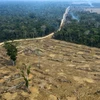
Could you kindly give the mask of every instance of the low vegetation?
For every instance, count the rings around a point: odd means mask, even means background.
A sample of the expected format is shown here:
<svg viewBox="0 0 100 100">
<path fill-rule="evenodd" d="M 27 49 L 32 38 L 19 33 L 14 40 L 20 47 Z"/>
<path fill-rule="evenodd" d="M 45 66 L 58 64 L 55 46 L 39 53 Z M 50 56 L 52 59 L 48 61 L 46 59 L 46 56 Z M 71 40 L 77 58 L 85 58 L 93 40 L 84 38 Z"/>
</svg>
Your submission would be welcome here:
<svg viewBox="0 0 100 100">
<path fill-rule="evenodd" d="M 26 88 L 28 89 L 29 87 L 29 83 L 30 79 L 29 78 L 30 70 L 31 66 L 28 66 L 24 64 L 23 69 L 22 71 L 21 69 L 21 74 L 24 79 Z"/>
</svg>

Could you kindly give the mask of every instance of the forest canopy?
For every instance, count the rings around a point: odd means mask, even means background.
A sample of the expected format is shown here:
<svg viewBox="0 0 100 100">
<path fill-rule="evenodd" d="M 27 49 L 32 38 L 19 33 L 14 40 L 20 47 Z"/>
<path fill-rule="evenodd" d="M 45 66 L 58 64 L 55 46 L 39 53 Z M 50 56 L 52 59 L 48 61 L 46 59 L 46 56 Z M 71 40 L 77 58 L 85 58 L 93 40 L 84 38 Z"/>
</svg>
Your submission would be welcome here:
<svg viewBox="0 0 100 100">
<path fill-rule="evenodd" d="M 74 12 L 77 14 L 75 15 L 79 17 L 79 19 L 75 20 L 77 19 L 72 19 L 72 17 L 69 21 L 69 23 L 68 23 L 59 31 L 55 32 L 54 37 L 56 39 L 62 40 L 75 43 L 82 44 L 95 47 L 99 47 L 100 49 L 100 14 L 87 12 Z"/>
<path fill-rule="evenodd" d="M 100 47 L 100 14 L 87 12 L 83 11 L 83 8 L 89 6 L 88 4 L 80 5 L 75 5 L 77 7 L 74 7 L 74 5 L 70 5 L 72 10 L 71 10 L 68 17 L 68 22 L 60 31 L 56 31 L 59 29 L 60 23 L 66 8 L 71 4 L 68 2 L 26 2 L 12 2 L 8 1 L 10 2 L 0 2 L 0 42 L 9 40 L 18 39 L 32 38 L 44 36 L 50 34 L 51 32 L 55 32 L 54 37 L 56 39 L 62 40 L 75 43 L 87 45 L 89 46 Z M 100 6 L 100 4 L 95 4 L 96 8 Z M 74 15 L 76 16 L 73 16 Z"/>
<path fill-rule="evenodd" d="M 0 42 L 7 40 L 18 39 L 27 38 L 31 38 L 44 36 L 58 29 L 60 22 L 61 19 L 65 9 L 68 5 L 68 3 L 60 3 L 58 2 L 55 6 L 55 3 L 53 2 L 16 2 L 12 2 L 8 1 L 10 2 L 0 2 Z"/>
</svg>

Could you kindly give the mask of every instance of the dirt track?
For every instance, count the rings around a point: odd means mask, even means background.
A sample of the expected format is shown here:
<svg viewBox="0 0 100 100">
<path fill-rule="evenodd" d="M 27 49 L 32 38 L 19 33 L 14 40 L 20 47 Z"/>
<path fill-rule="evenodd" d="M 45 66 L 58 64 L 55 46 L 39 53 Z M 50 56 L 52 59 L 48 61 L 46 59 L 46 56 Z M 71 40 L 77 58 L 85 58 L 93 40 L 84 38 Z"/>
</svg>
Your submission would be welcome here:
<svg viewBox="0 0 100 100">
<path fill-rule="evenodd" d="M 21 39 L 15 40 L 13 41 L 17 42 L 20 41 L 18 42 L 22 41 L 33 40 L 35 39 L 38 40 L 48 38 L 52 38 L 52 37 L 54 34 L 54 32 L 50 33 L 49 35 L 42 37 L 35 38 L 25 39 Z M 1 44 L 0 42 L 0 46 L 4 44 L 4 42 L 2 42 Z M 10 42 L 12 41 L 7 41 Z"/>
</svg>

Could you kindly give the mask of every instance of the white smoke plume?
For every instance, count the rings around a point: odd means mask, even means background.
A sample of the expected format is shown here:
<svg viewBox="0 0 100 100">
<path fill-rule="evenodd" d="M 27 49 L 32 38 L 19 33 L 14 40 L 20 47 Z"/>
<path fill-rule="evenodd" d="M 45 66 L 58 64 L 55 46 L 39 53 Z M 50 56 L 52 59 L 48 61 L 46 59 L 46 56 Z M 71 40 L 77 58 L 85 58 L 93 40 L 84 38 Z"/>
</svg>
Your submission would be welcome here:
<svg viewBox="0 0 100 100">
<path fill-rule="evenodd" d="M 90 0 L 86 0 L 91 7 L 94 7 Z"/>
<path fill-rule="evenodd" d="M 68 15 L 70 9 L 70 5 L 69 7 L 67 7 L 64 14 L 63 13 L 63 18 L 62 18 L 60 26 L 58 30 L 59 32 L 64 24 L 65 24 L 67 15 Z"/>
<path fill-rule="evenodd" d="M 72 19 L 74 19 L 78 21 L 79 23 L 79 19 L 78 16 L 75 16 L 74 13 L 71 12 Z"/>
</svg>

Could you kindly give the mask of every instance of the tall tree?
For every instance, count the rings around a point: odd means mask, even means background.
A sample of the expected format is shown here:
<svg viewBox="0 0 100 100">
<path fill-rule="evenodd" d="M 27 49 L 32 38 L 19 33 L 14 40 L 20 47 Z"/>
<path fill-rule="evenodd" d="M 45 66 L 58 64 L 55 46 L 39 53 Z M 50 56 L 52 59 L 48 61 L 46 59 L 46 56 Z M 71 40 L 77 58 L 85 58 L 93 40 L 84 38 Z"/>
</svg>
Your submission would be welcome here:
<svg viewBox="0 0 100 100">
<path fill-rule="evenodd" d="M 5 41 L 4 46 L 7 51 L 7 55 L 10 56 L 11 61 L 12 59 L 13 65 L 14 67 L 17 57 L 17 51 L 18 51 L 15 44 L 12 42 L 6 42 Z"/>
</svg>

